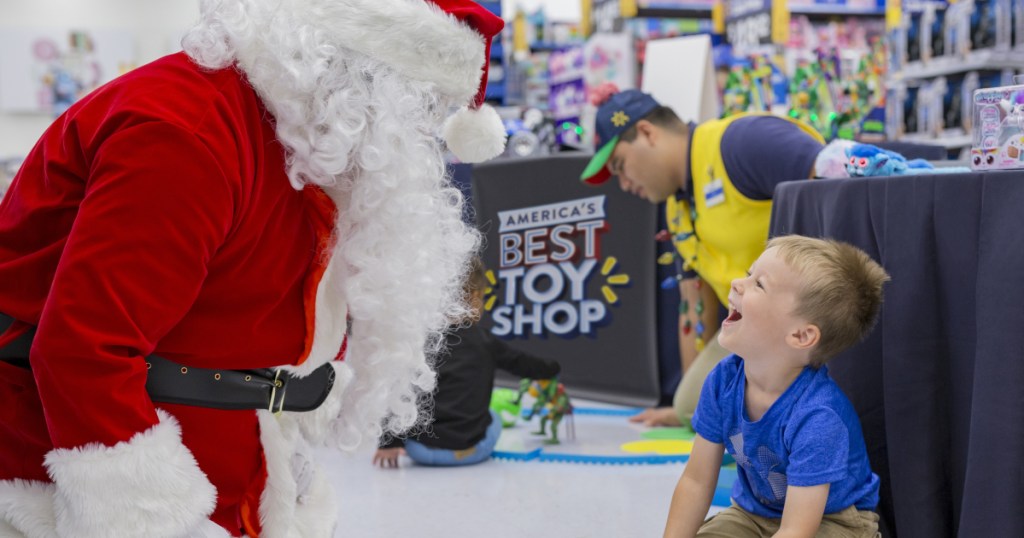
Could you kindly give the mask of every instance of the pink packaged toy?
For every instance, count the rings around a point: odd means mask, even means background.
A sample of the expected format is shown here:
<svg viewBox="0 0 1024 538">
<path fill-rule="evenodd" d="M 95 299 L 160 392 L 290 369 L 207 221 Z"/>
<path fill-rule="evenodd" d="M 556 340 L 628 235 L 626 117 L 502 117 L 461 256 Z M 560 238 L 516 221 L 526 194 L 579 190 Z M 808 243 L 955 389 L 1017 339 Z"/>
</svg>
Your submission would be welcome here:
<svg viewBox="0 0 1024 538">
<path fill-rule="evenodd" d="M 976 170 L 1015 169 L 1024 168 L 1024 85 L 977 89 L 973 95 L 973 139 L 971 151 L 971 169 Z"/>
</svg>

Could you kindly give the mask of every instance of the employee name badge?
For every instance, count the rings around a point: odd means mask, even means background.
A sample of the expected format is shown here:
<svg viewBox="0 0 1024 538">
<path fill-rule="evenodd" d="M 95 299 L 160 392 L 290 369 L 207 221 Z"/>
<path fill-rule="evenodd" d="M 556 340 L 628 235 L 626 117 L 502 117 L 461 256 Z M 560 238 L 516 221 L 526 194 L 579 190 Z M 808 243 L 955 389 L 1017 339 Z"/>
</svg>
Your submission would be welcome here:
<svg viewBox="0 0 1024 538">
<path fill-rule="evenodd" d="M 710 208 L 719 205 L 725 202 L 725 195 L 723 183 L 722 179 L 715 179 L 703 187 L 704 193 L 705 207 Z"/>
</svg>

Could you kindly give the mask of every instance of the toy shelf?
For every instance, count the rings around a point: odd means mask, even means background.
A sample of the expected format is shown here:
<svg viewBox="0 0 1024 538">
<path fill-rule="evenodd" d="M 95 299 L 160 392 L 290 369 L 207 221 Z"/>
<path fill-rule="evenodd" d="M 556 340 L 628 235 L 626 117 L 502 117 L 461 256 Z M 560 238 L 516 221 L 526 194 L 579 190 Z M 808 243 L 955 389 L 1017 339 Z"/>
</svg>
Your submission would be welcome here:
<svg viewBox="0 0 1024 538">
<path fill-rule="evenodd" d="M 805 0 L 790 0 L 788 7 L 790 13 L 795 15 L 820 16 L 875 16 L 880 17 L 885 15 L 885 2 L 878 0 L 873 2 L 838 0 L 816 0 L 812 2 Z"/>
<path fill-rule="evenodd" d="M 971 145 L 973 140 L 970 134 L 962 134 L 951 136 L 941 136 L 937 137 L 918 133 L 912 133 L 901 136 L 899 140 L 905 142 L 942 146 L 946 149 L 952 149 L 963 148 Z"/>
<path fill-rule="evenodd" d="M 790 3 L 788 8 L 791 14 L 814 16 L 884 16 L 885 12 L 884 4 L 871 6 L 857 6 L 847 5 L 846 1 L 834 2 L 818 2 L 811 4 L 801 1 Z M 708 1 L 694 1 L 681 3 L 663 2 L 651 2 L 638 7 L 637 17 L 660 18 L 682 18 L 691 17 L 697 14 L 705 15 L 712 10 L 714 2 Z"/>
<path fill-rule="evenodd" d="M 1017 50 L 1006 50 L 983 49 L 969 52 L 965 57 L 942 56 L 933 58 L 926 62 L 922 61 L 907 62 L 901 72 L 892 74 L 892 80 L 910 80 L 932 78 L 940 76 L 986 70 L 995 71 L 1005 69 L 1017 69 L 1024 65 L 1024 52 Z"/>
<path fill-rule="evenodd" d="M 709 0 L 693 0 L 695 1 L 671 2 L 665 2 L 651 1 L 638 6 L 636 18 L 691 18 L 697 16 L 707 16 L 712 10 L 714 2 Z"/>
</svg>

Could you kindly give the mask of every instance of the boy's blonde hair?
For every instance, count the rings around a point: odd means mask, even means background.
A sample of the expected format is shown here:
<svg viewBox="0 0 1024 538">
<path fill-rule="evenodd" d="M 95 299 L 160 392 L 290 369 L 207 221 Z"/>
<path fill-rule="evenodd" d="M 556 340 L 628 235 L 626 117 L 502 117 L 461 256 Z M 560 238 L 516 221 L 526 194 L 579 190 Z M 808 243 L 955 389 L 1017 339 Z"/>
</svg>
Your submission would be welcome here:
<svg viewBox="0 0 1024 538">
<path fill-rule="evenodd" d="M 801 276 L 802 284 L 797 296 L 798 305 L 795 314 L 818 326 L 820 330 L 820 342 L 811 352 L 811 366 L 818 367 L 866 336 L 875 324 L 883 297 L 883 284 L 891 279 L 885 270 L 865 253 L 852 245 L 828 239 L 818 239 L 795 235 L 772 238 L 766 248 L 777 248 L 779 257 Z"/>
<path fill-rule="evenodd" d="M 486 268 L 482 260 L 479 256 L 475 255 L 470 258 L 470 267 L 464 285 L 464 292 L 467 297 L 476 293 L 481 293 L 489 287 L 489 282 L 486 276 Z"/>
</svg>

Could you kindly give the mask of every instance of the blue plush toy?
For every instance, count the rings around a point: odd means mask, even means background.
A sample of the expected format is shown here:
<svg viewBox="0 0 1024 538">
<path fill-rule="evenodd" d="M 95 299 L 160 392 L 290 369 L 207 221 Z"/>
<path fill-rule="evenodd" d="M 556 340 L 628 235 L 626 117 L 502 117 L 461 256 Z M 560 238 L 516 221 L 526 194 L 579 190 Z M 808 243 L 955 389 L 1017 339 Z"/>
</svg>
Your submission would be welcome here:
<svg viewBox="0 0 1024 538">
<path fill-rule="evenodd" d="M 846 149 L 847 157 L 846 169 L 850 177 L 867 177 L 930 173 L 937 172 L 932 165 L 923 159 L 906 160 L 902 155 L 867 144 L 854 144 Z"/>
</svg>

